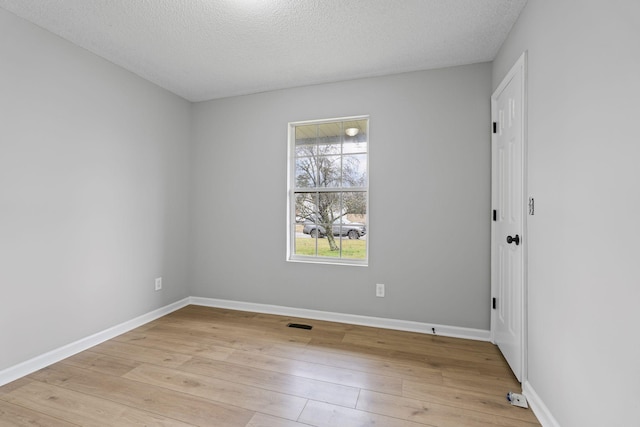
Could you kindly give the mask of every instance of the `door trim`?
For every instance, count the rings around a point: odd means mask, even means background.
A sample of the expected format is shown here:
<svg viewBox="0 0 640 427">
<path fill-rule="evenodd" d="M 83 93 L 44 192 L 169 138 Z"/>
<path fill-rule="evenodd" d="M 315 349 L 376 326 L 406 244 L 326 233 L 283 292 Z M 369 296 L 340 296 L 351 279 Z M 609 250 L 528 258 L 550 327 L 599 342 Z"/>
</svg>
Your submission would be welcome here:
<svg viewBox="0 0 640 427">
<path fill-rule="evenodd" d="M 528 376 L 528 368 L 527 364 L 528 358 L 528 339 L 527 335 L 528 327 L 528 314 L 527 310 L 528 304 L 528 247 L 529 235 L 527 218 L 528 214 L 528 157 L 528 126 L 527 119 L 528 115 L 527 106 L 528 91 L 527 58 L 527 51 L 524 51 L 491 96 L 491 122 L 497 122 L 497 98 L 516 74 L 520 74 L 522 79 L 522 103 L 521 107 L 522 117 L 522 190 L 523 199 L 522 214 L 522 230 L 523 234 L 522 245 L 522 260 L 521 319 L 521 352 L 522 356 L 521 363 L 522 370 L 521 375 L 521 384 L 526 383 Z M 491 342 L 495 344 L 496 311 L 492 307 L 493 298 L 497 292 L 495 265 L 496 240 L 494 223 L 491 219 L 491 298 L 490 303 L 491 317 L 490 336 Z M 491 187 L 492 191 L 491 210 L 495 209 L 496 202 L 495 197 L 495 186 L 497 175 L 494 165 L 494 153 L 496 145 L 496 136 L 492 132 L 492 173 L 492 182 Z"/>
</svg>

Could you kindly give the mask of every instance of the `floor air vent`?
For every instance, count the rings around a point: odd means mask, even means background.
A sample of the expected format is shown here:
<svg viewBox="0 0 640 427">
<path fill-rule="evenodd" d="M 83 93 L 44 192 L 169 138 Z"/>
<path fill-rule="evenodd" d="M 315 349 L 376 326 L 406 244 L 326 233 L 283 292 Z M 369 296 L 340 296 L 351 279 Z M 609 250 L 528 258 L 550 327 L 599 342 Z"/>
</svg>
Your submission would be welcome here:
<svg viewBox="0 0 640 427">
<path fill-rule="evenodd" d="M 291 328 L 296 328 L 300 329 L 311 330 L 313 326 L 309 325 L 293 323 L 290 323 L 286 325 Z"/>
</svg>

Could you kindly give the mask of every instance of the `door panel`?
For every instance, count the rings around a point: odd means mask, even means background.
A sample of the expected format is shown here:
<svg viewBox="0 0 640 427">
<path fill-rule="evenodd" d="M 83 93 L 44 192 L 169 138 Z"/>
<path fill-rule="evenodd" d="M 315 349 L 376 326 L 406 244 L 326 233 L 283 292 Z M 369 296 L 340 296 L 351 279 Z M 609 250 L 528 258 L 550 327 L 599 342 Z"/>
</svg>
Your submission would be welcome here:
<svg viewBox="0 0 640 427">
<path fill-rule="evenodd" d="M 497 124 L 492 140 L 492 205 L 497 211 L 496 220 L 492 222 L 492 295 L 497 299 L 495 309 L 492 314 L 492 336 L 518 379 L 522 380 L 524 361 L 524 246 L 526 236 L 524 236 L 524 140 L 524 60 L 521 69 L 514 68 L 492 96 L 492 115 Z"/>
</svg>

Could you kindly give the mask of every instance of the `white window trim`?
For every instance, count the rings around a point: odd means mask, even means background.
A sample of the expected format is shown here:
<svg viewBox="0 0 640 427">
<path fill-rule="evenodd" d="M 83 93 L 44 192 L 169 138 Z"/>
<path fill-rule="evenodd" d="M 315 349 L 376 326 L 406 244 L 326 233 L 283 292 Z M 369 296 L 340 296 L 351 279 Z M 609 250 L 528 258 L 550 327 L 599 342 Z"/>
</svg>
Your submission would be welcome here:
<svg viewBox="0 0 640 427">
<path fill-rule="evenodd" d="M 327 119 L 290 122 L 288 124 L 287 177 L 287 209 L 286 222 L 287 237 L 286 262 L 337 265 L 364 267 L 369 266 L 369 243 L 370 239 L 369 216 L 369 198 L 370 188 L 369 184 L 370 146 L 370 115 L 362 115 L 360 116 L 350 116 Z M 293 253 L 295 246 L 295 234 L 292 224 L 295 217 L 295 204 L 294 200 L 295 178 L 295 168 L 294 164 L 295 154 L 295 127 L 300 126 L 314 124 L 320 124 L 334 122 L 355 121 L 358 120 L 367 120 L 367 163 L 366 167 L 367 181 L 367 188 L 357 187 L 353 188 L 358 191 L 362 190 L 366 191 L 366 203 L 367 207 L 366 222 L 367 235 L 366 242 L 366 257 L 362 260 L 315 256 L 297 255 Z M 323 189 L 318 189 L 318 191 L 328 191 Z"/>
</svg>

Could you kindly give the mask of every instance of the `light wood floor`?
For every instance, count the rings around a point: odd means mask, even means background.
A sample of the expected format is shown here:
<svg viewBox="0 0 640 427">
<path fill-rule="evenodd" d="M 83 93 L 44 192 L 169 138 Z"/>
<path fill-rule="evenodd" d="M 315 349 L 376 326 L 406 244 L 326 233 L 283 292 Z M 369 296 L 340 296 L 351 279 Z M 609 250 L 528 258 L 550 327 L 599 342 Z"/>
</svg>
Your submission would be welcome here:
<svg viewBox="0 0 640 427">
<path fill-rule="evenodd" d="M 496 347 L 489 343 L 317 321 L 194 306 L 189 306 L 0 388 L 0 426 L 126 426 L 131 425 L 196 426 L 332 426 L 539 426 L 531 410 L 511 406 L 504 397 L 508 391 L 519 391 L 519 386 Z M 292 329 L 286 326 L 290 322 L 312 324 L 313 330 Z"/>
</svg>

